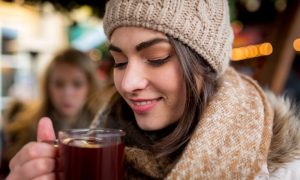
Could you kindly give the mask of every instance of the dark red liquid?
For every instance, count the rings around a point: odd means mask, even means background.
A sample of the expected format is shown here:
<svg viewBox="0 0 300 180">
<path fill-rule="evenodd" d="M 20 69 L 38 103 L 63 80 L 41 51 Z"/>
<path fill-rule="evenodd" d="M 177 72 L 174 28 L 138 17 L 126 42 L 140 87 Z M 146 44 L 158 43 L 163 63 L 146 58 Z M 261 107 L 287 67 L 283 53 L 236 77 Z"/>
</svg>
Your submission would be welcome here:
<svg viewBox="0 0 300 180">
<path fill-rule="evenodd" d="M 124 175 L 123 169 L 124 151 L 124 144 L 120 143 L 111 145 L 105 145 L 102 147 L 80 147 L 71 145 L 67 145 L 63 143 L 60 143 L 60 149 L 62 161 L 64 169 L 64 179 L 67 180 L 122 180 Z"/>
</svg>

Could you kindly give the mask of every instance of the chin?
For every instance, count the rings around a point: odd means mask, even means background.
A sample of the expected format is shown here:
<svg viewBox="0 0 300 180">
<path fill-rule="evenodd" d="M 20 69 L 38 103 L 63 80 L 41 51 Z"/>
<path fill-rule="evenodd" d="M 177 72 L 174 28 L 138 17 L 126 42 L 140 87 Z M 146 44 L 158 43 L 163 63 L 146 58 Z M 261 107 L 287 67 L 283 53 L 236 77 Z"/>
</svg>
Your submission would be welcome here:
<svg viewBox="0 0 300 180">
<path fill-rule="evenodd" d="M 77 114 L 73 111 L 65 111 L 61 113 L 65 116 L 70 117 L 74 116 L 74 114 Z"/>
<path fill-rule="evenodd" d="M 154 131 L 159 130 L 164 128 L 165 127 L 158 126 L 152 123 L 139 123 L 138 119 L 137 122 L 137 126 L 138 124 L 139 128 L 145 131 Z"/>
</svg>

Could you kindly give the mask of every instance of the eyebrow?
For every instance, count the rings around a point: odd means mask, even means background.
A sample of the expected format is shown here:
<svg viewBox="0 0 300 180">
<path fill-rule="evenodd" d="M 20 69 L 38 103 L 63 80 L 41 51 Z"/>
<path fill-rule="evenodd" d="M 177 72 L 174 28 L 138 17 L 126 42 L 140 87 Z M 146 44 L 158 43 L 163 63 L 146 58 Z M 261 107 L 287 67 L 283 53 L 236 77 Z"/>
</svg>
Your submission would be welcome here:
<svg viewBox="0 0 300 180">
<path fill-rule="evenodd" d="M 123 51 L 119 48 L 111 44 L 108 46 L 108 50 L 111 51 L 121 52 Z"/>
<path fill-rule="evenodd" d="M 169 43 L 168 39 L 160 38 L 153 38 L 155 39 L 151 39 L 141 43 L 137 45 L 135 49 L 137 50 L 135 51 L 141 51 L 141 50 L 149 47 L 162 42 Z M 118 47 L 112 44 L 111 43 L 108 47 L 108 50 L 111 51 L 122 52 L 122 50 Z"/>
<path fill-rule="evenodd" d="M 136 51 L 141 51 L 141 50 L 149 47 L 159 43 L 164 42 L 168 43 L 170 42 L 166 39 L 162 38 L 156 38 L 149 40 L 141 43 L 136 46 Z"/>
</svg>

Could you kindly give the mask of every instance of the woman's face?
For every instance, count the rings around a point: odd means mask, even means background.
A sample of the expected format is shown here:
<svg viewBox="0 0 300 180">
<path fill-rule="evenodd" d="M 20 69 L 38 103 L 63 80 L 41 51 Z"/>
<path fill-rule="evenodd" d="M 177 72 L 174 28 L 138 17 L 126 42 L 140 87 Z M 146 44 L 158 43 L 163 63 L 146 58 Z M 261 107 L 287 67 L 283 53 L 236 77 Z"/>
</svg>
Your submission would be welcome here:
<svg viewBox="0 0 300 180">
<path fill-rule="evenodd" d="M 74 66 L 63 63 L 55 65 L 50 74 L 48 88 L 49 86 L 50 99 L 55 109 L 62 115 L 67 117 L 71 117 L 76 115 L 80 112 L 84 105 L 86 101 L 88 92 L 88 82 L 87 78 L 84 73 L 78 68 Z"/>
<path fill-rule="evenodd" d="M 142 28 L 134 27 L 122 27 L 115 30 L 112 35 L 109 49 L 115 61 L 114 76 L 115 85 L 118 91 L 130 106 L 134 113 L 138 125 L 141 129 L 148 130 L 158 130 L 166 127 L 177 121 L 182 116 L 185 104 L 185 99 L 186 95 L 182 69 L 177 56 L 174 50 L 170 44 L 167 37 L 162 33 Z"/>
</svg>

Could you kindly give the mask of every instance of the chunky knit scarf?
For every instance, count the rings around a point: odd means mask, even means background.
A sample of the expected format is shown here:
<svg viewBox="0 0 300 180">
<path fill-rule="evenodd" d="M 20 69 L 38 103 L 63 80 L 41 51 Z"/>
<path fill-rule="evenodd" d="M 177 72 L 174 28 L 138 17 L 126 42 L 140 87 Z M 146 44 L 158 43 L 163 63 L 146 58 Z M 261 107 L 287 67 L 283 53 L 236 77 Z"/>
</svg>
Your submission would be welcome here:
<svg viewBox="0 0 300 180">
<path fill-rule="evenodd" d="M 220 87 L 212 100 L 206 109 L 189 142 L 186 146 L 178 161 L 174 165 L 166 159 L 156 159 L 150 152 L 135 148 L 126 148 L 127 177 L 130 179 L 135 179 L 135 177 L 139 177 L 175 179 L 254 179 L 266 163 L 272 134 L 273 112 L 264 93 L 258 85 L 254 81 L 247 77 L 239 74 L 230 67 L 221 78 Z"/>
</svg>

